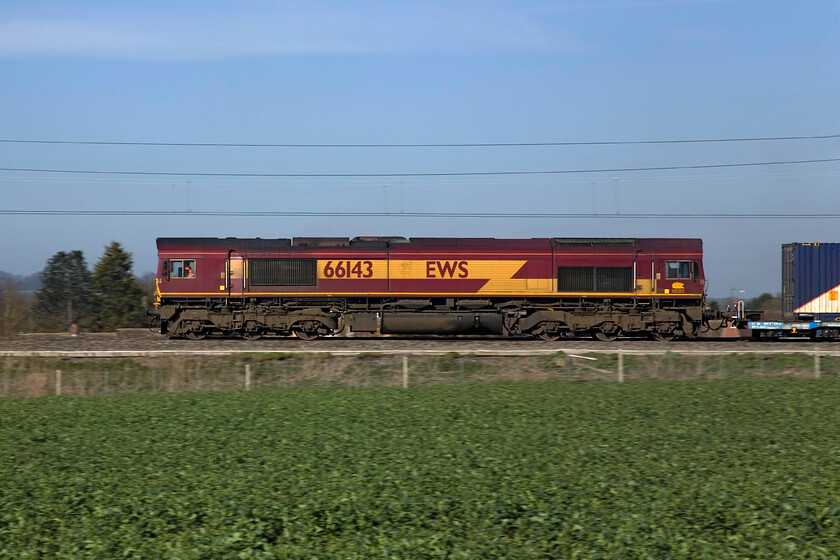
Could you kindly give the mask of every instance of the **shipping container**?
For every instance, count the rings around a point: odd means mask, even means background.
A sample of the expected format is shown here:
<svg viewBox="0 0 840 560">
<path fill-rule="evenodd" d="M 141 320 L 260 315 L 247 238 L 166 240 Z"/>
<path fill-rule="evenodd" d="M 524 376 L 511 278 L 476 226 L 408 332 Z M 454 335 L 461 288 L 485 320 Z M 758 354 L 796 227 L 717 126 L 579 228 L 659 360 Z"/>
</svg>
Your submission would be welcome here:
<svg viewBox="0 0 840 560">
<path fill-rule="evenodd" d="M 810 318 L 823 321 L 840 321 L 840 243 L 791 243 L 782 245 L 782 308 L 784 320 L 794 320 Z"/>
</svg>

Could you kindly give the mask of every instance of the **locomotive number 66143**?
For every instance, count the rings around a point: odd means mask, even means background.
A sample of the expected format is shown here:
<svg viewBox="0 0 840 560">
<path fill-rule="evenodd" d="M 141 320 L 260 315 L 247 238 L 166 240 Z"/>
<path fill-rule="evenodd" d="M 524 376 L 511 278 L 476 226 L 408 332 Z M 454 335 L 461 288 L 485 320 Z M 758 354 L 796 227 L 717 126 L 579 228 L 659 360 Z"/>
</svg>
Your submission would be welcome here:
<svg viewBox="0 0 840 560">
<path fill-rule="evenodd" d="M 369 260 L 343 260 L 335 261 L 329 260 L 323 265 L 322 273 L 324 278 L 356 278 L 365 279 L 372 278 L 374 274 L 373 262 Z"/>
</svg>

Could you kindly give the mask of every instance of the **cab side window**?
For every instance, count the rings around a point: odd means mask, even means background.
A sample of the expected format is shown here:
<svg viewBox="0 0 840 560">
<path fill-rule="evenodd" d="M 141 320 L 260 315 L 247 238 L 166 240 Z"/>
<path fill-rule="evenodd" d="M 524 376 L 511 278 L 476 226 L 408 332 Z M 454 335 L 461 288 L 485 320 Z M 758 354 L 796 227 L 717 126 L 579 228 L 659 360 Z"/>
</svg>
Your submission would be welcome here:
<svg viewBox="0 0 840 560">
<path fill-rule="evenodd" d="M 170 274 L 172 278 L 195 278 L 195 261 L 191 259 L 189 260 L 174 260 L 170 261 L 171 272 Z"/>
<path fill-rule="evenodd" d="M 666 279 L 688 279 L 692 278 L 692 261 L 666 261 Z"/>
</svg>

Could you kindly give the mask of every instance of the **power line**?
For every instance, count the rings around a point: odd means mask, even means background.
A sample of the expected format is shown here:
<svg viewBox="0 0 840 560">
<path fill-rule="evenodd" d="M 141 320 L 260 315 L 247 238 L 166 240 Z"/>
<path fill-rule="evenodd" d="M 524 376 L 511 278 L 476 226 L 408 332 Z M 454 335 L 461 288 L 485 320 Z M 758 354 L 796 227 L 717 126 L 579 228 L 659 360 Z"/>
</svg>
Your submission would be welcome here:
<svg viewBox="0 0 840 560">
<path fill-rule="evenodd" d="M 781 219 L 840 219 L 840 213 L 760 213 L 617 213 L 543 213 L 445 212 L 342 212 L 320 211 L 223 211 L 107 210 L 0 210 L 0 215 L 92 216 L 182 216 L 211 217 L 368 217 L 437 218 L 498 218 L 571 219 L 575 218 L 598 219 Z"/>
<path fill-rule="evenodd" d="M 0 143 L 70 145 L 125 146 L 182 147 L 225 147 L 248 148 L 436 148 L 495 147 L 532 147 L 577 146 L 637 145 L 712 143 L 817 140 L 840 138 L 840 134 L 822 135 L 725 138 L 685 139 L 613 141 L 514 142 L 484 143 L 383 143 L 361 144 L 299 143 L 237 143 L 221 142 L 215 143 L 157 142 L 117 141 L 94 141 L 0 139 Z"/>
<path fill-rule="evenodd" d="M 775 161 L 699 165 L 609 168 L 558 170 L 470 172 L 365 173 L 319 173 L 315 174 L 295 173 L 219 173 L 185 172 L 132 171 L 114 170 L 85 170 L 1 167 L 0 171 L 35 173 L 101 175 L 167 176 L 208 177 L 263 177 L 286 178 L 341 178 L 364 177 L 378 178 L 395 177 L 441 177 L 551 175 L 568 174 L 633 172 L 728 168 L 838 162 L 840 158 L 826 158 L 822 159 Z"/>
<path fill-rule="evenodd" d="M 261 187 L 274 186 L 272 178 L 254 178 L 254 181 L 244 181 L 240 178 L 203 179 L 199 182 L 179 180 L 176 184 L 164 178 L 110 178 L 102 176 L 98 177 L 68 177 L 52 176 L 48 178 L 33 176 L 0 176 L 0 183 L 42 183 L 91 185 L 102 186 L 118 184 L 168 187 L 172 186 L 205 188 L 236 186 L 243 187 Z M 755 173 L 703 175 L 704 174 L 664 175 L 652 177 L 621 177 L 622 186 L 634 183 L 650 183 L 663 182 L 672 183 L 690 181 L 709 181 L 743 179 L 772 179 L 776 180 L 789 179 L 834 177 L 840 175 L 840 171 L 823 171 L 819 172 L 797 172 Z M 471 179 L 454 177 L 446 186 L 473 185 L 492 186 L 496 185 L 503 186 L 511 184 L 510 179 L 498 178 L 478 178 L 482 183 L 470 183 Z M 598 185 L 613 184 L 612 179 L 598 179 L 610 183 L 593 183 L 592 178 L 570 178 L 563 180 L 554 179 L 553 185 Z M 291 184 L 309 187 L 333 187 L 337 185 L 331 177 L 324 182 L 310 181 L 295 182 Z M 347 185 L 381 187 L 382 185 L 365 182 L 358 182 Z M 420 182 L 403 185 L 412 187 L 429 185 L 433 183 Z M 524 184 L 525 179 L 517 179 L 516 185 Z M 533 175 L 528 181 L 542 181 Z"/>
</svg>

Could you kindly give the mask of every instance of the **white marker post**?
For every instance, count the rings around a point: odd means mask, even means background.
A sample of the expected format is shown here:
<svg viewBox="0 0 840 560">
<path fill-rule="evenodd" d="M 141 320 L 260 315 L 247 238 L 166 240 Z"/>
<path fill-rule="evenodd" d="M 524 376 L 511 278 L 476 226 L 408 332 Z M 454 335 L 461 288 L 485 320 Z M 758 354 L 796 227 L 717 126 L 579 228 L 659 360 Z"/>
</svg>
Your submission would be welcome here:
<svg viewBox="0 0 840 560">
<path fill-rule="evenodd" d="M 623 351 L 619 350 L 617 358 L 618 358 L 618 382 L 623 384 L 624 380 L 624 370 L 623 355 Z"/>
</svg>

